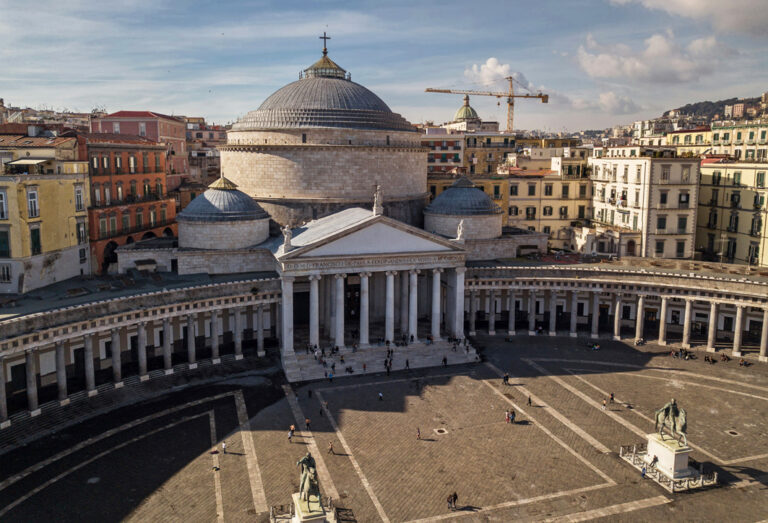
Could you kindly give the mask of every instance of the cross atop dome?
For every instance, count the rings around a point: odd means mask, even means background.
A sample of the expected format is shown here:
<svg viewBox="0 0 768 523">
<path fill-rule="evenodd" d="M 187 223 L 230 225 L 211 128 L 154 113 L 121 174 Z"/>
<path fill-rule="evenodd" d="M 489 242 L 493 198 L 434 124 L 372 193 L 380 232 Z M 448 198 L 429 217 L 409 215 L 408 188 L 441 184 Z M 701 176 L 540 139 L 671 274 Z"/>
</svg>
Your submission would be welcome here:
<svg viewBox="0 0 768 523">
<path fill-rule="evenodd" d="M 327 56 L 327 40 L 331 39 L 331 37 L 326 36 L 326 32 L 323 33 L 323 36 L 319 37 L 320 40 L 321 38 L 324 42 L 323 51 L 322 50 L 323 56 Z"/>
</svg>

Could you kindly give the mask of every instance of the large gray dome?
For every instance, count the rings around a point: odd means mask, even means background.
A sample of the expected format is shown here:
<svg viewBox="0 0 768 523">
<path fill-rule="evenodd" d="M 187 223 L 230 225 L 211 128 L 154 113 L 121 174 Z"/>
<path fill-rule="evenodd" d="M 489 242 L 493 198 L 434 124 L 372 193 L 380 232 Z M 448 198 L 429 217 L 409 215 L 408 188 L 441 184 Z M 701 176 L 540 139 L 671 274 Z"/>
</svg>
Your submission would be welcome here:
<svg viewBox="0 0 768 523">
<path fill-rule="evenodd" d="M 245 193 L 236 189 L 237 185 L 222 177 L 211 184 L 205 192 L 192 200 L 176 217 L 178 222 L 209 222 L 238 221 L 268 219 L 269 215 L 249 196 Z"/>
<path fill-rule="evenodd" d="M 492 202 L 491 198 L 473 184 L 467 177 L 462 177 L 436 197 L 430 205 L 424 210 L 425 214 L 464 215 L 470 216 L 475 215 L 489 215 L 502 213 L 502 208 Z"/>
<path fill-rule="evenodd" d="M 395 113 L 375 94 L 361 85 L 351 81 L 346 72 L 325 55 L 320 60 L 304 71 L 304 77 L 281 88 L 266 99 L 257 110 L 251 111 L 232 126 L 234 131 L 328 127 L 402 131 L 414 131 L 413 127 L 401 116 Z"/>
</svg>

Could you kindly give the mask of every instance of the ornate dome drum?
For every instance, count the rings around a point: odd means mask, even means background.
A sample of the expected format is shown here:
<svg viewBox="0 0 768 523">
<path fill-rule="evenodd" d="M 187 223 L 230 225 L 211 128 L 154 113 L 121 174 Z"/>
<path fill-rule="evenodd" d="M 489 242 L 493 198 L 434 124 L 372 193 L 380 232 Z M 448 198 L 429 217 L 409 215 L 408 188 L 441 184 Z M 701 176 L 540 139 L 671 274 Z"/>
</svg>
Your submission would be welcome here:
<svg viewBox="0 0 768 523">
<path fill-rule="evenodd" d="M 298 80 L 283 87 L 267 98 L 258 109 L 249 112 L 236 123 L 228 134 L 227 145 L 220 148 L 222 172 L 262 206 L 279 225 L 294 224 L 324 216 L 353 206 L 370 206 L 376 185 L 381 185 L 386 215 L 419 226 L 426 197 L 426 155 L 420 144 L 420 136 L 407 120 L 395 113 L 375 94 L 361 85 L 351 81 L 351 76 L 328 57 L 325 48 L 322 58 L 303 72 Z"/>
<path fill-rule="evenodd" d="M 449 237 L 455 237 L 459 223 L 464 222 L 464 235 L 467 240 L 496 238 L 501 237 L 503 213 L 502 209 L 492 201 L 490 197 L 477 187 L 467 177 L 461 177 L 452 185 L 444 190 L 424 211 L 425 221 L 424 226 L 425 230 Z"/>
<path fill-rule="evenodd" d="M 250 196 L 238 190 L 236 185 L 227 179 L 222 177 L 211 184 L 205 192 L 191 201 L 177 217 L 180 248 L 191 248 L 225 250 L 252 247 L 265 241 L 269 235 L 269 216 Z"/>
</svg>

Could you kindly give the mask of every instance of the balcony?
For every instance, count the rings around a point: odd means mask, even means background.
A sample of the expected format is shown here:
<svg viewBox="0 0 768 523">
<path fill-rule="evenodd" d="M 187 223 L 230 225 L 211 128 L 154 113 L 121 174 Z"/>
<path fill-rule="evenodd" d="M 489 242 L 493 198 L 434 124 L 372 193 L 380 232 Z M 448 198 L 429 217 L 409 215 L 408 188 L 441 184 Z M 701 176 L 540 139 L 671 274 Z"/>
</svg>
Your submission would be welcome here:
<svg viewBox="0 0 768 523">
<path fill-rule="evenodd" d="M 717 224 L 712 222 L 708 222 L 710 223 L 707 223 L 707 228 L 711 229 L 715 229 L 717 228 Z"/>
<path fill-rule="evenodd" d="M 740 203 L 740 201 L 736 200 L 732 200 L 730 203 L 730 207 L 734 209 L 739 209 L 741 208 Z"/>
<path fill-rule="evenodd" d="M 134 233 L 147 231 L 155 228 L 173 224 L 175 220 L 156 220 L 154 224 L 150 223 L 149 222 L 140 226 L 135 226 L 127 228 L 121 228 L 114 231 L 100 231 L 98 235 L 98 239 L 107 239 Z"/>
<path fill-rule="evenodd" d="M 727 228 L 727 232 L 731 232 L 734 233 L 738 232 L 738 227 L 736 226 L 730 226 L 730 224 Z"/>
<path fill-rule="evenodd" d="M 128 195 L 122 200 L 113 199 L 108 203 L 103 201 L 95 202 L 92 200 L 90 208 L 95 209 L 114 207 L 138 203 L 157 201 L 169 199 L 167 196 L 154 192 L 141 196 L 136 196 Z"/>
<path fill-rule="evenodd" d="M 761 231 L 758 229 L 754 229 L 750 231 L 750 235 L 755 237 L 759 237 L 761 235 Z"/>
<path fill-rule="evenodd" d="M 501 200 L 502 198 L 501 194 L 494 194 L 491 196 L 493 200 Z"/>
</svg>

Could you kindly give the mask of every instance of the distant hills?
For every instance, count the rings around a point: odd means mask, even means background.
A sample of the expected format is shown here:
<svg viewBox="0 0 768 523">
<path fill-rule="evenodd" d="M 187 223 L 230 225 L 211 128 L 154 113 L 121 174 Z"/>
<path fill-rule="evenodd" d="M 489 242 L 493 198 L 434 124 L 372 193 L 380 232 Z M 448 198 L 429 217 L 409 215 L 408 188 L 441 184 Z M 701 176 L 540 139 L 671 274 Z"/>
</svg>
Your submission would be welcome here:
<svg viewBox="0 0 768 523">
<path fill-rule="evenodd" d="M 711 101 L 706 101 L 688 104 L 673 110 L 679 111 L 683 114 L 699 116 L 703 116 L 710 120 L 718 113 L 722 118 L 724 110 L 724 106 L 728 105 L 732 105 L 736 103 L 745 103 L 746 106 L 757 104 L 760 100 L 759 96 L 752 98 L 732 98 L 713 102 Z M 668 116 L 670 111 L 666 111 L 663 116 Z"/>
</svg>

